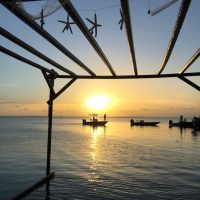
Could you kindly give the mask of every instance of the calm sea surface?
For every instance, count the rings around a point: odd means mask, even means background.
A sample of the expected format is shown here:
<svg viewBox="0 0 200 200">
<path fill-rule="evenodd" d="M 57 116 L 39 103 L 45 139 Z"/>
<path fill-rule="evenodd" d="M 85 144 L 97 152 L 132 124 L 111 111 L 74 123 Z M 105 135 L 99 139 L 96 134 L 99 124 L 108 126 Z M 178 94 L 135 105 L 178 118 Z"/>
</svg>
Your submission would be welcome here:
<svg viewBox="0 0 200 200">
<path fill-rule="evenodd" d="M 81 119 L 75 118 L 54 118 L 53 123 L 52 150 L 52 160 L 51 171 L 55 171 L 55 178 L 51 181 L 48 194 L 45 186 L 40 188 L 25 198 L 26 200 L 69 199 L 75 200 L 82 199 L 88 200 L 111 199 L 137 199 L 141 200 L 158 199 L 178 199 L 182 200 L 195 199 L 200 199 L 200 133 L 193 133 L 191 129 L 182 130 L 168 127 L 168 119 L 147 119 L 150 120 L 158 120 L 162 123 L 157 127 L 130 127 L 128 118 L 111 118 L 106 127 L 102 127 L 94 128 L 86 126 L 82 126 Z M 0 200 L 8 200 L 13 196 L 26 189 L 41 178 L 45 176 L 46 158 L 47 130 L 47 118 L 43 117 L 0 117 Z"/>
</svg>

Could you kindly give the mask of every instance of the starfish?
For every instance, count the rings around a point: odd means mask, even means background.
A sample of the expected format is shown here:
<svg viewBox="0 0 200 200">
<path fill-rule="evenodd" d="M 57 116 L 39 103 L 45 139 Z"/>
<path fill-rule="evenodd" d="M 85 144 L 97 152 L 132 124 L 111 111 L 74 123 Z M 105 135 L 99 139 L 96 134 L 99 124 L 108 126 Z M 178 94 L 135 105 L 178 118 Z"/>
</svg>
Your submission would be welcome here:
<svg viewBox="0 0 200 200">
<path fill-rule="evenodd" d="M 120 23 L 120 28 L 122 31 L 124 22 L 124 18 L 121 8 L 120 11 L 121 18 L 118 23 L 119 25 Z"/>
<path fill-rule="evenodd" d="M 68 21 L 63 21 L 59 20 L 57 21 L 65 24 L 63 31 L 62 29 L 62 33 L 66 30 L 70 30 L 71 34 L 73 34 L 71 26 L 71 24 L 76 24 L 74 22 L 70 22 L 69 19 L 69 15 L 68 13 L 67 20 Z"/>
<path fill-rule="evenodd" d="M 40 21 L 42 29 L 44 24 L 45 25 L 43 12 L 43 10 L 42 8 L 41 15 L 41 20 Z"/>
<path fill-rule="evenodd" d="M 95 33 L 95 37 L 97 37 L 97 28 L 102 26 L 102 25 L 97 23 L 97 17 L 95 12 L 94 18 L 94 22 L 87 18 L 86 19 L 93 25 L 89 30 L 91 34 Z"/>
</svg>

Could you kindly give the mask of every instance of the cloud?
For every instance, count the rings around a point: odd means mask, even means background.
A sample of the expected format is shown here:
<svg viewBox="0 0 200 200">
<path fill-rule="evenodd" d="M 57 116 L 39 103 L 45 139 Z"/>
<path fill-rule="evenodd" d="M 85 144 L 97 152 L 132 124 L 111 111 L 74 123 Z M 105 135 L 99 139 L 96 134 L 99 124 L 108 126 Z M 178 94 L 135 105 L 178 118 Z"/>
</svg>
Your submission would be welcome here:
<svg viewBox="0 0 200 200">
<path fill-rule="evenodd" d="M 5 109 L 1 107 L 0 106 L 0 110 L 2 113 Z"/>
<path fill-rule="evenodd" d="M 0 87 L 16 87 L 17 85 L 18 84 L 10 83 L 0 83 Z"/>
<path fill-rule="evenodd" d="M 46 113 L 47 113 L 48 109 L 43 109 L 45 110 L 41 110 L 41 112 Z"/>
<path fill-rule="evenodd" d="M 20 112 L 25 112 L 29 110 L 26 108 L 21 109 L 17 110 Z"/>
<path fill-rule="evenodd" d="M 191 110 L 192 111 L 195 109 L 192 107 L 188 107 L 190 108 L 172 108 L 172 109 L 177 110 L 181 110 L 184 111 L 182 110 L 189 111 Z"/>
<path fill-rule="evenodd" d="M 140 111 L 150 111 L 150 109 L 148 108 L 142 108 L 144 107 L 140 108 Z"/>
<path fill-rule="evenodd" d="M 13 101 L 0 101 L 0 104 L 19 104 L 15 106 L 20 106 L 26 104 L 42 104 L 45 102 L 33 102 L 27 101 L 27 102 Z"/>
<path fill-rule="evenodd" d="M 10 90 L 10 88 L 13 88 L 17 86 L 17 84 L 9 83 L 0 83 L 0 91 L 3 92 Z"/>
<path fill-rule="evenodd" d="M 0 104 L 15 104 L 11 101 L 0 101 Z"/>
</svg>

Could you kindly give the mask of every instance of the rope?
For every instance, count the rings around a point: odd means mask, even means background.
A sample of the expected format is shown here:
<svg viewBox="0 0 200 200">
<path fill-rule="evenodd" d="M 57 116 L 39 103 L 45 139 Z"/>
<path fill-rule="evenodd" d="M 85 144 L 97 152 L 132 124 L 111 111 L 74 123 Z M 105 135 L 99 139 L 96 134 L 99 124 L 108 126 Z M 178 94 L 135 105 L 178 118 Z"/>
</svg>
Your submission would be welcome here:
<svg viewBox="0 0 200 200">
<path fill-rule="evenodd" d="M 39 13 L 33 14 L 29 13 L 27 9 L 25 8 L 25 4 L 21 2 L 20 2 L 16 5 L 19 7 L 34 20 L 41 19 L 41 10 L 43 10 L 43 16 L 44 18 L 51 15 L 60 9 L 63 6 L 57 1 L 59 0 L 46 0 L 46 1 L 43 6 L 42 4 L 38 2 L 34 2 L 32 3 L 36 4 L 41 7 L 38 12 Z M 114 4 L 116 5 L 113 5 L 105 7 L 94 9 L 77 9 L 78 11 L 83 12 L 92 12 L 96 13 L 97 12 L 106 10 L 121 6 L 118 4 Z"/>
<path fill-rule="evenodd" d="M 105 10 L 117 7 L 121 6 L 119 4 L 115 4 L 115 5 L 104 7 L 96 9 L 77 9 L 78 11 L 83 12 L 96 12 Z"/>
</svg>

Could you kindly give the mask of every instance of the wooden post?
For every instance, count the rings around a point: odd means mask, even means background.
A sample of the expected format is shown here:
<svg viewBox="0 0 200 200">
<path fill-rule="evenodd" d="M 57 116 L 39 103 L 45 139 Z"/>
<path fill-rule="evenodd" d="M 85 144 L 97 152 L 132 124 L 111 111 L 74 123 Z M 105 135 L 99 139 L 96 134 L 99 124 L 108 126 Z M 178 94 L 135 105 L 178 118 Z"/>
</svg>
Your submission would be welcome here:
<svg viewBox="0 0 200 200">
<path fill-rule="evenodd" d="M 48 101 L 48 132 L 47 149 L 47 160 L 46 171 L 46 175 L 49 175 L 50 173 L 50 169 L 51 153 L 51 144 L 52 128 L 52 123 L 53 107 L 53 100 L 52 100 L 54 96 L 53 90 L 50 89 L 49 97 L 50 101 Z M 54 76 L 52 75 L 50 75 L 50 82 L 52 89 L 54 86 Z"/>
</svg>

